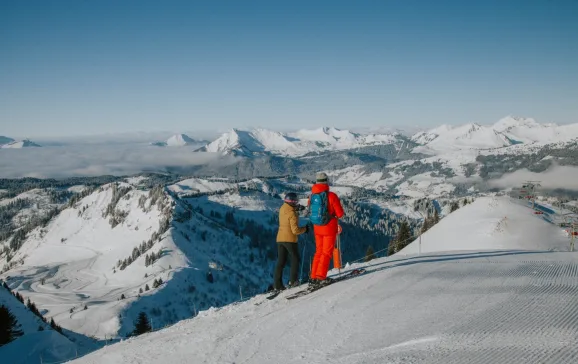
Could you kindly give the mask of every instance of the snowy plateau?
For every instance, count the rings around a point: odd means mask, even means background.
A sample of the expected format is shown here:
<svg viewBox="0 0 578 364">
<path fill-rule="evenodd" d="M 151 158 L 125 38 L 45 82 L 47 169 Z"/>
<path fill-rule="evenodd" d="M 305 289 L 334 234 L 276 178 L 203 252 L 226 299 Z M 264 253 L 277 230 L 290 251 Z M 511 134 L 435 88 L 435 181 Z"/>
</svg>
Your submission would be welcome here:
<svg viewBox="0 0 578 364">
<path fill-rule="evenodd" d="M 578 159 L 578 125 L 541 124 L 532 119 L 507 117 L 492 125 L 443 126 L 416 133 L 376 130 L 363 132 L 326 128 L 283 133 L 264 129 L 246 130 L 235 129 L 208 143 L 198 142 L 180 133 L 157 145 L 185 148 L 156 148 L 145 144 L 145 153 L 182 153 L 186 157 L 217 156 L 216 161 L 161 169 L 144 166 L 142 173 L 124 173 L 116 169 L 127 153 L 120 154 L 109 175 L 46 179 L 0 179 L 0 281 L 0 305 L 7 306 L 21 324 L 22 336 L 0 348 L 1 363 L 59 363 L 74 359 L 81 363 L 578 363 L 578 316 L 572 311 L 578 302 L 578 255 L 570 250 L 569 232 L 558 225 L 578 213 L 576 186 Z M 323 170 L 330 176 L 332 188 L 342 199 L 346 213 L 341 238 L 345 271 L 364 266 L 367 272 L 295 300 L 285 300 L 292 290 L 271 301 L 266 299 L 276 258 L 277 213 L 286 191 L 296 192 L 305 204 L 316 172 Z M 442 220 L 395 254 L 387 254 L 403 223 L 407 221 L 412 238 L 420 235 L 425 217 L 437 214 Z M 549 213 L 539 214 L 511 191 L 528 180 L 542 181 L 537 202 Z M 314 250 L 313 234 L 305 234 L 298 240 L 303 263 L 299 275 L 305 280 Z M 0 167 L 8 160 L 49 152 L 57 147 L 0 150 Z M 147 314 L 154 332 L 131 338 L 140 312 Z M 39 310 L 36 315 L 13 295 L 17 293 Z M 364 262 L 371 247 L 376 259 Z M 52 320 L 62 329 L 56 330 L 48 323 Z M 5 137 L 5 144 L 20 143 Z"/>
</svg>

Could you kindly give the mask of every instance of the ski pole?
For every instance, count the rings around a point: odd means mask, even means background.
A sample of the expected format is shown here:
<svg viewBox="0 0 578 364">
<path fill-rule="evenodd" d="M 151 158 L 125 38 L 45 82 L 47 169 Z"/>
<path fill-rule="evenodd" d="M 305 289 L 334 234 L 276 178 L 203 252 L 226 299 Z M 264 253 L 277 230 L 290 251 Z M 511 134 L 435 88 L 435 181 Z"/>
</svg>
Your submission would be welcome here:
<svg viewBox="0 0 578 364">
<path fill-rule="evenodd" d="M 303 245 L 304 245 L 303 249 L 301 262 L 300 277 L 299 281 L 302 282 L 303 282 L 303 275 L 304 259 L 307 243 L 305 240 Z"/>
</svg>

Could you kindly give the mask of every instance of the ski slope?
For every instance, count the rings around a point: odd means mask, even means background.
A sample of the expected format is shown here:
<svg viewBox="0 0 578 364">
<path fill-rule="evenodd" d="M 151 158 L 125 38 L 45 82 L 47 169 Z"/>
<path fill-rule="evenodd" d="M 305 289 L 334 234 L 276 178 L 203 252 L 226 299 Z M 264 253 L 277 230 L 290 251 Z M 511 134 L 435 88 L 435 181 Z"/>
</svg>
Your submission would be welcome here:
<svg viewBox="0 0 578 364">
<path fill-rule="evenodd" d="M 578 254 L 565 251 L 550 251 L 553 247 L 564 250 L 557 229 L 549 230 L 553 235 L 534 235 L 536 230 L 526 231 L 530 223 L 543 224 L 526 209 L 512 204 L 505 198 L 484 198 L 455 212 L 424 235 L 428 242 L 431 253 L 411 255 L 408 250 L 388 258 L 380 258 L 364 264 L 368 271 L 365 275 L 324 288 L 307 296 L 291 301 L 283 299 L 290 291 L 269 302 L 262 294 L 246 302 L 201 312 L 195 319 L 183 321 L 167 329 L 144 335 L 103 349 L 72 362 L 78 364 L 163 363 L 365 363 L 572 363 L 578 361 L 578 348 L 575 344 L 578 333 Z M 491 217 L 508 215 L 508 226 L 499 234 L 507 234 L 507 238 L 492 237 L 500 240 L 499 249 L 488 239 L 473 239 L 470 244 L 462 234 L 449 234 L 459 222 L 468 225 L 457 230 L 477 226 L 479 231 L 494 231 L 497 222 Z"/>
<path fill-rule="evenodd" d="M 439 223 L 422 235 L 421 253 L 426 253 L 450 251 L 474 251 L 508 249 L 530 250 L 567 251 L 569 247 L 569 240 L 564 230 L 545 221 L 541 218 L 533 214 L 533 210 L 508 198 L 484 197 L 476 200 L 471 204 L 465 206 L 450 214 Z M 419 239 L 417 239 L 397 254 L 403 255 L 420 253 Z"/>
</svg>

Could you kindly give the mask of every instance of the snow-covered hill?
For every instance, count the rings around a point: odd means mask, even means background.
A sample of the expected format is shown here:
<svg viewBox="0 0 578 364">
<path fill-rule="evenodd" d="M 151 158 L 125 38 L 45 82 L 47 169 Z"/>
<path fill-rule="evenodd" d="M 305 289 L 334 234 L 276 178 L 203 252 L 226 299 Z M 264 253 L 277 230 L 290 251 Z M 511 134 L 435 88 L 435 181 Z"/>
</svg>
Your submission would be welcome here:
<svg viewBox="0 0 578 364">
<path fill-rule="evenodd" d="M 184 134 L 177 134 L 172 136 L 165 141 L 161 142 L 155 142 L 151 143 L 151 145 L 163 147 L 173 147 L 196 146 L 203 145 L 203 141 L 197 141 Z"/>
<path fill-rule="evenodd" d="M 272 154 L 286 156 L 299 156 L 314 152 L 321 152 L 335 150 L 344 150 L 376 145 L 391 145 L 399 142 L 399 134 L 361 134 L 353 133 L 347 130 L 341 130 L 334 128 L 321 128 L 313 130 L 302 130 L 291 133 L 284 133 L 261 129 L 256 129 L 248 131 L 234 129 L 199 150 L 201 151 L 248 156 L 264 154 Z"/>
<path fill-rule="evenodd" d="M 93 342 L 87 338 L 83 339 L 78 335 L 71 335 L 74 341 L 53 329 L 48 324 L 35 315 L 22 303 L 15 298 L 10 291 L 6 290 L 4 287 L 0 287 L 0 305 L 7 307 L 17 320 L 23 335 L 14 341 L 4 346 L 0 347 L 0 358 L 11 364 L 23 364 L 45 362 L 52 363 L 71 359 L 95 350 L 99 347 L 98 343 Z"/>
<path fill-rule="evenodd" d="M 438 155 L 458 150 L 471 149 L 475 150 L 503 148 L 518 144 L 545 144 L 563 142 L 578 138 L 578 124 L 560 125 L 551 123 L 541 124 L 530 118 L 508 116 L 489 126 L 484 126 L 474 123 L 456 126 L 443 125 L 428 131 L 415 134 L 411 139 L 421 145 L 413 150 L 417 152 L 433 155 Z"/>
<path fill-rule="evenodd" d="M 0 136 L 0 146 L 13 142 L 14 142 L 14 139 L 8 137 L 2 136 Z"/>
<path fill-rule="evenodd" d="M 414 151 L 419 153 L 434 154 L 462 149 L 485 149 L 505 147 L 512 144 L 505 136 L 491 128 L 479 125 L 479 124 L 472 123 L 464 125 L 452 127 L 453 126 L 444 125 L 428 132 L 417 133 L 412 139 L 416 142 L 423 144 L 425 146 L 415 148 Z"/>
<path fill-rule="evenodd" d="M 530 118 L 525 118 L 509 116 L 502 119 L 493 125 L 493 129 L 506 136 L 515 143 L 523 143 L 527 144 L 536 143 L 553 143 L 570 140 L 574 138 L 578 138 L 578 124 L 558 125 L 553 123 L 541 124 Z"/>
<path fill-rule="evenodd" d="M 181 322 L 170 328 L 138 337 L 93 353 L 74 362 L 79 364 L 118 363 L 220 363 L 450 363 L 526 363 L 530 362 L 571 363 L 578 355 L 578 347 L 573 344 L 578 333 L 578 314 L 574 308 L 578 286 L 578 253 L 546 251 L 557 244 L 559 234 L 553 230 L 537 235 L 525 231 L 529 223 L 538 219 L 526 209 L 509 206 L 510 202 L 503 199 L 483 199 L 433 228 L 424 238 L 425 243 L 438 249 L 423 256 L 401 255 L 373 260 L 364 264 L 368 271 L 365 275 L 329 286 L 307 296 L 290 301 L 284 299 L 292 290 L 269 302 L 261 295 L 244 303 L 205 311 L 195 318 Z M 498 251 L 491 239 L 475 239 L 475 244 L 469 244 L 467 235 L 437 233 L 434 229 L 447 231 L 457 220 L 469 226 L 478 225 L 476 231 L 489 231 L 493 237 L 505 232 L 509 239 L 502 239 Z M 496 221 L 492 219 L 505 207 L 509 223 L 496 233 Z M 464 246 L 481 250 L 463 252 Z M 439 250 L 452 250 L 443 254 Z"/>
<path fill-rule="evenodd" d="M 41 146 L 31 141 L 26 139 L 27 140 L 9 142 L 6 144 L 0 146 L 0 148 L 10 148 L 17 149 L 24 148 L 37 147 L 41 147 Z"/>
<path fill-rule="evenodd" d="M 509 249 L 524 250 L 566 251 L 570 248 L 567 234 L 560 228 L 545 221 L 538 215 L 534 215 L 532 210 L 516 201 L 508 198 L 482 197 L 450 214 L 429 230 L 421 238 L 421 248 L 420 247 L 420 238 L 413 242 L 398 253 L 400 255 L 417 254 L 421 249 L 421 253 L 435 253 L 451 251 L 475 251 Z"/>
<path fill-rule="evenodd" d="M 278 199 L 263 192 L 258 180 L 245 182 L 242 192 L 237 184 L 195 179 L 163 188 L 147 189 L 123 183 L 106 185 L 93 191 L 87 190 L 84 197 L 64 208 L 47 225 L 38 227 L 29 232 L 15 252 L 10 238 L 0 252 L 0 264 L 6 263 L 8 270 L 3 276 L 11 288 L 30 298 L 62 327 L 83 334 L 100 338 L 124 336 L 132 331 L 134 319 L 140 310 L 151 311 L 157 325 L 165 325 L 193 316 L 199 310 L 232 302 L 238 299 L 240 293 L 249 296 L 266 289 L 271 280 L 271 260 L 274 222 L 272 218 L 280 204 Z M 37 197 L 36 209 L 41 207 L 42 192 L 32 191 L 25 194 Z M 5 199 L 7 204 L 26 197 L 22 193 L 15 198 Z M 131 178 L 131 182 L 140 185 L 143 179 Z M 212 282 L 207 281 L 207 274 L 212 270 Z M 157 288 L 155 282 L 160 279 L 164 282 Z"/>
</svg>

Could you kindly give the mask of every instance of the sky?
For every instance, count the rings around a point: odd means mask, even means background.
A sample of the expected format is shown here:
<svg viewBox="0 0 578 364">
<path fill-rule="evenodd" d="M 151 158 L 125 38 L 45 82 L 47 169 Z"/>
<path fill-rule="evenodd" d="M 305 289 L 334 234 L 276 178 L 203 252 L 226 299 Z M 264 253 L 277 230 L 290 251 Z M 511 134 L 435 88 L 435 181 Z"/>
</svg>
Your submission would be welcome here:
<svg viewBox="0 0 578 364">
<path fill-rule="evenodd" d="M 265 1 L 30 1 L 0 1 L 0 136 L 51 137 L 136 132 L 226 130 L 230 128 L 263 127 L 281 130 L 330 126 L 342 128 L 459 124 L 473 121 L 488 124 L 508 115 L 530 116 L 541 122 L 578 123 L 578 0 L 497 0 Z"/>
</svg>

